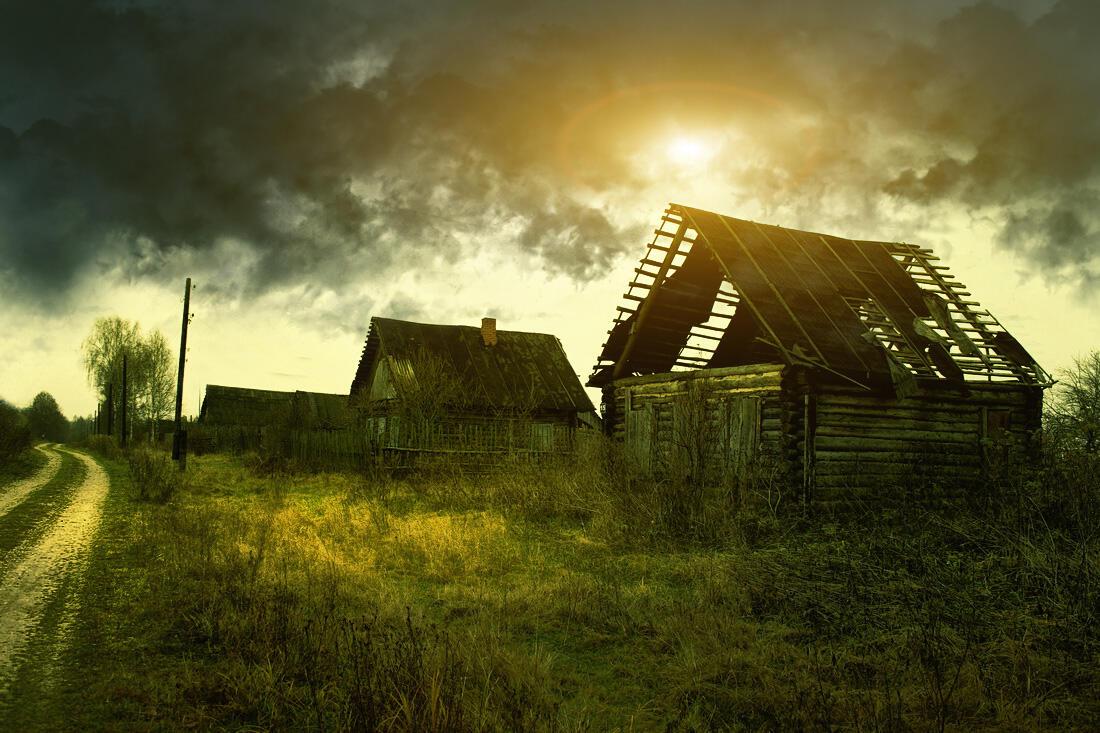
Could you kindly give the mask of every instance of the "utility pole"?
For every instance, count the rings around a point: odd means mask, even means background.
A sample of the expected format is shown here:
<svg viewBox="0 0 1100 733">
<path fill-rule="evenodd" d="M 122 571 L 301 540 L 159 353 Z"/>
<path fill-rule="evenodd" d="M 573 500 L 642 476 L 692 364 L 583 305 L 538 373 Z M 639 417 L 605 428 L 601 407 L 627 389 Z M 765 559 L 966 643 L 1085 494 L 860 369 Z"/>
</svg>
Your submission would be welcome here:
<svg viewBox="0 0 1100 733">
<path fill-rule="evenodd" d="M 121 426 L 120 431 L 121 445 L 124 449 L 127 445 L 128 409 L 127 400 L 128 402 L 127 367 L 127 354 L 123 353 L 122 372 L 121 414 Z"/>
<path fill-rule="evenodd" d="M 113 394 L 114 383 L 110 382 L 108 385 L 107 404 L 107 418 L 106 433 L 108 436 L 113 435 L 114 411 L 114 405 Z"/>
<path fill-rule="evenodd" d="M 186 435 L 182 429 L 182 405 L 188 324 L 190 319 L 190 312 L 189 299 L 191 287 L 191 278 L 187 277 L 185 286 L 179 358 L 175 412 L 175 427 L 173 437 L 173 459 L 178 461 L 179 469 L 184 470 L 186 463 Z"/>
</svg>

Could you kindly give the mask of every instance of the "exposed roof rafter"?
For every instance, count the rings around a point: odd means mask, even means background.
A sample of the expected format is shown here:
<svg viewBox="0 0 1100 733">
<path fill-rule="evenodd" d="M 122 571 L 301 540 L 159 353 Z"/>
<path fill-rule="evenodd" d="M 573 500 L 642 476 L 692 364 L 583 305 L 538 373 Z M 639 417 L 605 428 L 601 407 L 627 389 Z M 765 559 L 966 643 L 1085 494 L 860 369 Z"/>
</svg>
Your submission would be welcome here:
<svg viewBox="0 0 1100 733">
<path fill-rule="evenodd" d="M 588 385 L 599 386 L 621 377 L 687 368 L 717 368 L 770 360 L 815 366 L 860 384 L 891 381 L 899 365 L 915 378 L 954 381 L 1006 381 L 1048 386 L 1054 381 L 928 249 L 909 244 L 854 240 L 741 220 L 676 204 L 669 205 L 625 295 Z"/>
</svg>

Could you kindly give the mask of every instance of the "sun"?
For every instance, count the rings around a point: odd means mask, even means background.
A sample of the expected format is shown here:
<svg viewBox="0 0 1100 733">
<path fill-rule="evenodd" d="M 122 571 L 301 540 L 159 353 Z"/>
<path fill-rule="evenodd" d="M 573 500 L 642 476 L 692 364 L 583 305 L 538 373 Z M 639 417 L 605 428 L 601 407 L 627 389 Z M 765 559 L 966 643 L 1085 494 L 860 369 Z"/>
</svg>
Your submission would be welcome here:
<svg viewBox="0 0 1100 733">
<path fill-rule="evenodd" d="M 671 162 L 681 165 L 692 165 L 704 163 L 708 160 L 713 151 L 702 139 L 686 136 L 678 136 L 671 139 L 667 146 L 666 151 L 668 157 Z"/>
</svg>

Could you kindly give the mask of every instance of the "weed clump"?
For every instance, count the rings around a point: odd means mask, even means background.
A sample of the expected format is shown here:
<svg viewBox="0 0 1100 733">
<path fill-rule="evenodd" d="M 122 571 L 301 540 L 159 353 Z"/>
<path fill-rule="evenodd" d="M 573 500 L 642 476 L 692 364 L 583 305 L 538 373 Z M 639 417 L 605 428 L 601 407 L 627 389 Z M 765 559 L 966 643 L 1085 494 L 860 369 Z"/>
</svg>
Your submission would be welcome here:
<svg viewBox="0 0 1100 733">
<path fill-rule="evenodd" d="M 119 461 L 123 460 L 125 456 L 114 437 L 108 435 L 96 434 L 88 437 L 84 442 L 84 446 L 91 452 L 105 459 L 115 461 Z"/>
<path fill-rule="evenodd" d="M 163 503 L 169 501 L 179 488 L 184 479 L 182 474 L 166 454 L 146 448 L 134 448 L 126 454 L 132 485 L 137 489 L 137 498 L 142 501 L 152 501 Z"/>
</svg>

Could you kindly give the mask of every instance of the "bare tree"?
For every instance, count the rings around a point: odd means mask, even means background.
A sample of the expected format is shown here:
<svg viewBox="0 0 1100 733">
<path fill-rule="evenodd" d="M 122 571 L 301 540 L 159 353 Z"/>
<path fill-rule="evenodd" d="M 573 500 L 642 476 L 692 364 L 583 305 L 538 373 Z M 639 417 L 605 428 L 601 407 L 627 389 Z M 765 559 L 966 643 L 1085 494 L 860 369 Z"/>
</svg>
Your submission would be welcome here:
<svg viewBox="0 0 1100 733">
<path fill-rule="evenodd" d="M 155 437 L 155 421 L 170 415 L 173 404 L 172 352 L 164 336 L 157 330 L 144 337 L 139 323 L 114 316 L 96 319 L 91 332 L 82 344 L 82 359 L 89 382 L 96 390 L 102 401 L 112 396 L 115 401 L 114 414 L 121 415 L 121 382 L 123 356 L 127 361 L 129 414 L 135 422 L 149 422 L 150 435 Z"/>
<path fill-rule="evenodd" d="M 1100 351 L 1095 350 L 1083 357 L 1074 359 L 1072 366 L 1062 372 L 1061 380 L 1054 390 L 1046 411 L 1046 431 L 1061 445 L 1079 448 L 1089 453 L 1100 453 Z"/>
<path fill-rule="evenodd" d="M 141 390 L 137 393 L 139 414 L 150 423 L 151 437 L 156 438 L 157 422 L 172 415 L 174 406 L 174 392 L 173 355 L 166 339 L 159 331 L 153 331 L 142 341 L 138 350 L 138 359 L 141 381 L 135 383 Z"/>
<path fill-rule="evenodd" d="M 411 447 L 426 448 L 434 447 L 440 441 L 445 416 L 450 412 L 459 411 L 467 405 L 468 397 L 462 383 L 449 362 L 421 347 L 408 359 L 395 359 L 390 362 L 390 375 L 398 400 L 398 416 Z"/>
</svg>

